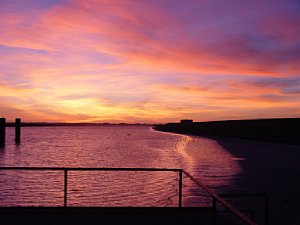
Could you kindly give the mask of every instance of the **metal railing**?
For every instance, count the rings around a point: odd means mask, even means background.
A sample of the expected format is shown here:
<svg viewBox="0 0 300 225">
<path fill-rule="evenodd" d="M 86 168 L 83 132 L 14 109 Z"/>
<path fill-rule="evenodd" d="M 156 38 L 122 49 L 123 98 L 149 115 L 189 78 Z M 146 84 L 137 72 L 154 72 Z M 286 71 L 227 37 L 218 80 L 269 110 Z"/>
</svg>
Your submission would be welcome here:
<svg viewBox="0 0 300 225">
<path fill-rule="evenodd" d="M 158 172 L 177 172 L 179 173 L 178 192 L 178 206 L 181 207 L 182 205 L 182 176 L 183 170 L 181 169 L 160 168 L 79 168 L 81 167 L 76 168 L 56 167 L 0 167 L 0 170 L 30 170 L 35 171 L 33 170 L 42 171 L 63 171 L 64 173 L 64 207 L 67 207 L 67 200 L 68 180 L 68 171 L 139 171 Z"/>
<path fill-rule="evenodd" d="M 216 212 L 217 214 L 216 202 L 218 202 L 222 204 L 223 206 L 229 210 L 236 216 L 244 222 L 249 225 L 257 225 L 257 223 L 255 222 L 239 210 L 232 205 L 219 195 L 211 190 L 210 188 L 206 186 L 206 185 L 195 178 L 190 174 L 187 172 L 183 170 L 183 173 L 188 177 L 195 183 L 204 190 L 212 197 L 213 201 L 214 216 L 213 217 L 213 224 L 216 224 Z"/>
<path fill-rule="evenodd" d="M 255 198 L 259 198 L 263 200 L 263 212 L 265 225 L 269 225 L 269 200 L 268 196 L 264 193 L 237 193 L 231 194 L 233 193 L 228 194 L 228 193 L 226 194 L 220 194 L 219 196 L 223 198 L 229 199 L 233 199 L 235 200 L 240 199 L 238 200 L 244 199 Z M 246 210 L 241 212 L 247 212 L 251 215 L 251 219 L 254 220 L 254 212 L 251 210 Z M 217 211 L 220 212 L 226 212 L 224 211 Z"/>
<path fill-rule="evenodd" d="M 248 225 L 258 225 L 255 222 L 239 210 L 233 206 L 223 198 L 219 195 L 214 192 L 203 183 L 201 182 L 186 171 L 182 169 L 158 168 L 80 168 L 52 167 L 0 167 L 0 170 L 27 170 L 50 171 L 64 171 L 64 202 L 63 206 L 67 208 L 68 171 L 143 171 L 156 172 L 154 171 L 161 172 L 178 172 L 179 176 L 178 183 L 178 207 L 182 207 L 182 195 L 183 177 L 183 173 L 190 179 L 198 186 L 204 190 L 213 200 L 213 214 L 214 212 L 213 220 L 213 224 L 216 224 L 216 216 L 217 210 L 216 205 L 217 201 L 230 211 L 236 216 Z"/>
</svg>

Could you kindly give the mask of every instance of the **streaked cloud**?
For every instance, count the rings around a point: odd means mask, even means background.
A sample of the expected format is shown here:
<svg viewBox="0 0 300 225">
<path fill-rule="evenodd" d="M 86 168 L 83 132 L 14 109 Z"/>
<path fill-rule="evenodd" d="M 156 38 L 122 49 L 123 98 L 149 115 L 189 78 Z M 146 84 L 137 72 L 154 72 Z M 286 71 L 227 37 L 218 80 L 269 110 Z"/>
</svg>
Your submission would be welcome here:
<svg viewBox="0 0 300 225">
<path fill-rule="evenodd" d="M 0 113 L 11 119 L 17 115 L 31 121 L 77 121 L 160 122 L 173 121 L 185 117 L 202 120 L 268 117 L 282 117 L 299 116 L 300 38 L 300 3 L 291 0 L 283 1 L 244 1 L 230 0 L 218 2 L 201 0 L 176 1 L 109 0 L 66 0 L 52 1 L 22 0 L 18 1 L 4 0 L 0 2 L 0 95 L 2 104 Z"/>
</svg>

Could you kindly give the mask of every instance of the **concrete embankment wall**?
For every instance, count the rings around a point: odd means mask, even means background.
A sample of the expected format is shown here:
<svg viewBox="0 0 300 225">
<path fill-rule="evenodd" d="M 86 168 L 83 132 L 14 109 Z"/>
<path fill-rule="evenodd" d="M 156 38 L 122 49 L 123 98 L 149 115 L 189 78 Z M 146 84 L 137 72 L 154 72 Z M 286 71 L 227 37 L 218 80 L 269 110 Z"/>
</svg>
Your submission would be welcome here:
<svg viewBox="0 0 300 225">
<path fill-rule="evenodd" d="M 267 119 L 245 120 L 231 120 L 223 121 L 201 122 L 195 122 L 191 124 L 171 123 L 166 124 L 162 125 L 156 125 L 154 128 L 161 131 L 181 133 L 187 134 L 200 135 L 209 135 L 224 136 L 242 138 L 261 140 L 294 144 L 300 144 L 300 118 L 289 118 L 285 119 Z"/>
</svg>

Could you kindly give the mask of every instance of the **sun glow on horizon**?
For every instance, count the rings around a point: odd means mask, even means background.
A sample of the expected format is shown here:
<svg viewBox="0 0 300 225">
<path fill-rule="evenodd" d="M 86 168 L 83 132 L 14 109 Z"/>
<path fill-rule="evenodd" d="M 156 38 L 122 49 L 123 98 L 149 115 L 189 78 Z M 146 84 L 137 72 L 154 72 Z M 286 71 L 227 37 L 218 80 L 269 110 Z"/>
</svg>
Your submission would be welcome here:
<svg viewBox="0 0 300 225">
<path fill-rule="evenodd" d="M 228 0 L 221 2 L 193 1 L 162 1 L 127 0 L 59 0 L 51 1 L 21 0 L 17 1 L 5 0 L 0 2 L 0 114 L 10 120 L 20 116 L 25 121 L 42 122 L 109 122 L 154 123 L 177 121 L 183 118 L 190 118 L 197 121 L 277 117 L 300 117 L 300 56 L 299 52 L 300 36 L 300 4 L 294 1 L 277 1 L 265 0 L 258 3 L 246 1 Z"/>
</svg>

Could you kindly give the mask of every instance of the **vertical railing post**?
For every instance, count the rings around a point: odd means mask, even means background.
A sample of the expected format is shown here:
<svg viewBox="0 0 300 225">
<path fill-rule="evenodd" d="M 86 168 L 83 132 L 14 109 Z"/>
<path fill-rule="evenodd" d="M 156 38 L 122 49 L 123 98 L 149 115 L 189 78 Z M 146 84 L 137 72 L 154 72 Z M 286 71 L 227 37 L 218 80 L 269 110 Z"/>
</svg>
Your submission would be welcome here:
<svg viewBox="0 0 300 225">
<path fill-rule="evenodd" d="M 268 225 L 269 225 L 269 199 L 267 195 L 264 195 L 265 201 L 265 224 Z"/>
<path fill-rule="evenodd" d="M 213 196 L 213 225 L 216 225 L 217 221 L 217 203 L 215 198 Z"/>
<path fill-rule="evenodd" d="M 64 207 L 67 207 L 67 176 L 68 174 L 67 173 L 68 171 L 66 167 L 64 170 Z"/>
<path fill-rule="evenodd" d="M 0 148 L 2 145 L 2 148 L 5 144 L 5 133 L 6 119 L 4 118 L 0 118 Z"/>
<path fill-rule="evenodd" d="M 182 169 L 180 169 L 179 172 L 179 207 L 182 207 Z"/>
<path fill-rule="evenodd" d="M 21 120 L 20 118 L 16 118 L 15 121 L 15 143 L 18 144 L 20 143 L 21 137 L 20 139 L 21 135 Z"/>
</svg>

